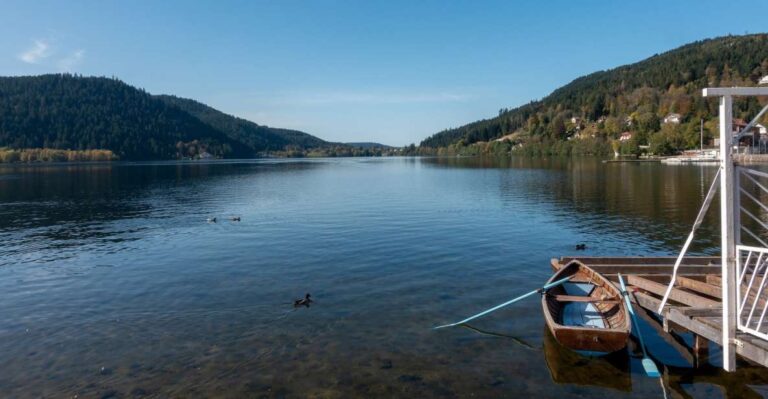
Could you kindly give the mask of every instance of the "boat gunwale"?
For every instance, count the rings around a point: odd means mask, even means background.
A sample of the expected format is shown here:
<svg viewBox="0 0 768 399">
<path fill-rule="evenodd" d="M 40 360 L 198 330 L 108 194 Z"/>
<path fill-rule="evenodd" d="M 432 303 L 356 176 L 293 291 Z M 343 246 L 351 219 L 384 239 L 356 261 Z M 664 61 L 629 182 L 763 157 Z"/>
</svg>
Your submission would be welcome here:
<svg viewBox="0 0 768 399">
<path fill-rule="evenodd" d="M 598 333 L 624 333 L 629 334 L 631 331 L 631 324 L 629 320 L 629 311 L 622 301 L 616 305 L 622 309 L 625 314 L 625 322 L 623 328 L 603 328 L 576 326 L 570 326 L 564 325 L 554 320 L 547 298 L 548 290 L 542 291 L 542 302 L 545 318 L 548 325 L 554 330 L 563 330 Z M 621 297 L 621 291 L 608 279 L 578 260 L 571 260 L 549 278 L 548 283 L 558 280 L 561 276 L 571 265 L 575 264 L 579 268 L 583 267 L 588 269 L 596 276 L 610 287 Z"/>
</svg>

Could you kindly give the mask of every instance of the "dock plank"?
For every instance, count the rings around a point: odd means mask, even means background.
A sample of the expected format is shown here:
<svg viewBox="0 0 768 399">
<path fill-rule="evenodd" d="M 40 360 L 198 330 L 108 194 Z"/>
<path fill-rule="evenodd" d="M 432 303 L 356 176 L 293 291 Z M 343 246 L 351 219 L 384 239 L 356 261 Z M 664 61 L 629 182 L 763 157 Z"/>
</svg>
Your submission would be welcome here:
<svg viewBox="0 0 768 399">
<path fill-rule="evenodd" d="M 639 306 L 645 309 L 654 313 L 658 314 L 657 311 L 661 303 L 661 300 L 648 294 L 641 292 L 636 292 L 632 295 L 631 295 Z M 671 307 L 668 303 L 664 309 L 664 313 Z M 628 289 L 632 289 L 631 285 Z"/>
<path fill-rule="evenodd" d="M 680 308 L 681 313 L 687 316 L 692 317 L 714 317 L 722 315 L 722 307 L 712 308 L 702 308 L 688 307 Z"/>
<path fill-rule="evenodd" d="M 711 308 L 720 307 L 720 302 L 705 298 L 699 295 L 681 290 L 677 288 L 673 288 L 670 293 L 669 299 L 692 307 Z M 632 275 L 627 276 L 628 283 L 642 289 L 653 293 L 660 296 L 664 295 L 668 285 L 658 283 L 653 281 Z"/>
<path fill-rule="evenodd" d="M 666 276 L 672 275 L 674 263 L 647 263 L 643 264 L 631 263 L 627 264 L 623 263 L 591 263 L 591 258 L 577 258 L 577 259 L 597 272 L 604 275 L 615 275 L 619 273 L 626 275 L 631 274 L 636 274 Z M 684 264 L 679 267 L 678 275 L 689 276 L 705 276 L 708 274 L 720 274 L 721 270 L 720 266 L 715 266 L 700 264 Z M 552 259 L 550 263 L 553 271 L 557 271 L 571 260 L 564 260 Z"/>
<path fill-rule="evenodd" d="M 587 265 L 593 266 L 602 265 L 641 265 L 652 264 L 673 266 L 678 258 L 673 256 L 664 256 L 646 257 L 642 256 L 624 257 L 594 256 L 564 256 L 560 258 L 560 262 L 564 264 L 569 262 L 575 259 L 580 261 Z M 693 256 L 684 258 L 681 263 L 683 265 L 709 265 L 720 266 L 720 256 Z"/>
<path fill-rule="evenodd" d="M 722 332 L 721 327 L 716 327 L 706 323 L 704 323 L 697 319 L 687 316 L 680 311 L 680 309 L 672 307 L 667 313 L 667 318 L 677 324 L 720 345 L 722 344 Z"/>
<path fill-rule="evenodd" d="M 722 288 L 718 286 L 710 284 L 683 276 L 678 276 L 676 280 L 677 285 L 715 298 L 722 298 Z"/>
</svg>

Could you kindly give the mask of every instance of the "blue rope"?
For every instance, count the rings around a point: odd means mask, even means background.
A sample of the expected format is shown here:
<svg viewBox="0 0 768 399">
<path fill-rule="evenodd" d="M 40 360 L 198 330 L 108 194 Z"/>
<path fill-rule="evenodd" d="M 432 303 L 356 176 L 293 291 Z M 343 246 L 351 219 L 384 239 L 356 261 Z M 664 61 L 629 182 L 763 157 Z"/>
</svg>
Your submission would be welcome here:
<svg viewBox="0 0 768 399">
<path fill-rule="evenodd" d="M 530 292 L 509 301 L 503 303 L 458 322 L 434 327 L 434 329 L 438 329 L 460 325 L 488 314 L 501 308 L 507 306 L 532 295 L 538 293 L 542 291 L 562 284 L 568 281 L 572 277 L 568 277 L 545 285 L 543 287 Z"/>
</svg>

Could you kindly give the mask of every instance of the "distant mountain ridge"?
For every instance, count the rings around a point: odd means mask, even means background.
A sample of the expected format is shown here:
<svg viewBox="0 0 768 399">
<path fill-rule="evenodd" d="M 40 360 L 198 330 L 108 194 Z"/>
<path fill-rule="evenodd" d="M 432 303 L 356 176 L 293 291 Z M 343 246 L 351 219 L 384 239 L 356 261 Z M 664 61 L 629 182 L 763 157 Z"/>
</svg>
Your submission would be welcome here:
<svg viewBox="0 0 768 399">
<path fill-rule="evenodd" d="M 395 148 L 392 146 L 374 142 L 348 142 L 343 144 L 353 147 L 364 149 L 379 148 L 386 149 Z"/>
<path fill-rule="evenodd" d="M 77 150 L 100 149 L 110 150 L 123 160 L 174 159 L 207 155 L 230 158 L 255 156 L 264 151 L 280 151 L 290 149 L 306 149 L 328 146 L 326 141 L 300 131 L 267 127 L 223 113 L 196 101 L 166 95 L 152 95 L 116 79 L 100 77 L 84 77 L 66 74 L 36 76 L 0 77 L 0 147 L 20 148 L 43 148 Z"/>
<path fill-rule="evenodd" d="M 573 149 L 586 138 L 592 141 L 591 147 L 617 140 L 622 133 L 628 132 L 636 143 L 655 145 L 661 152 L 682 149 L 698 143 L 698 123 L 700 118 L 711 122 L 717 114 L 717 103 L 701 97 L 701 89 L 708 86 L 755 85 L 758 79 L 768 73 L 768 34 L 740 35 L 698 41 L 661 54 L 657 54 L 639 62 L 583 76 L 555 90 L 544 98 L 510 109 L 501 108 L 497 116 L 439 132 L 423 140 L 420 146 L 435 148 L 453 146 L 465 146 L 481 142 L 489 142 L 504 137 L 519 147 L 548 143 L 548 148 L 558 146 L 562 149 Z M 739 100 L 735 105 L 735 113 L 742 118 L 754 116 L 759 108 L 758 99 Z M 670 113 L 680 114 L 679 124 L 664 124 L 664 117 Z M 572 144 L 564 145 L 557 143 L 571 140 Z"/>
</svg>

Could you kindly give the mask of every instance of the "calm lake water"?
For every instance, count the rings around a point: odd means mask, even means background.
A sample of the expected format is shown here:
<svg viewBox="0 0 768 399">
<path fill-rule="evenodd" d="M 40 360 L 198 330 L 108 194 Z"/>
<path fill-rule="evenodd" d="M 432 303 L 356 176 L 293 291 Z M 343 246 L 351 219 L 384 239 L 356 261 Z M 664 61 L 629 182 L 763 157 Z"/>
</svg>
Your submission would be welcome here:
<svg viewBox="0 0 768 399">
<path fill-rule="evenodd" d="M 476 322 L 473 326 L 488 333 L 461 328 L 432 331 L 431 326 L 454 321 L 540 286 L 550 276 L 549 258 L 575 254 L 575 243 L 587 243 L 589 256 L 675 255 L 683 243 L 716 170 L 712 167 L 650 164 L 604 164 L 594 159 L 390 159 L 276 160 L 224 163 L 5 166 L 0 176 L 0 397 L 402 397 L 662 397 L 664 390 L 679 397 L 758 397 L 768 382 L 768 370 L 744 366 L 735 374 L 719 372 L 720 356 L 714 344 L 709 366 L 696 370 L 655 336 L 648 337 L 653 355 L 666 364 L 664 381 L 644 377 L 637 354 L 628 351 L 608 358 L 588 359 L 560 347 L 547 335 L 538 299 L 532 298 Z M 692 249 L 692 254 L 712 254 L 719 230 L 716 201 Z M 291 302 L 309 292 L 317 302 L 309 308 L 294 309 Z"/>
</svg>

